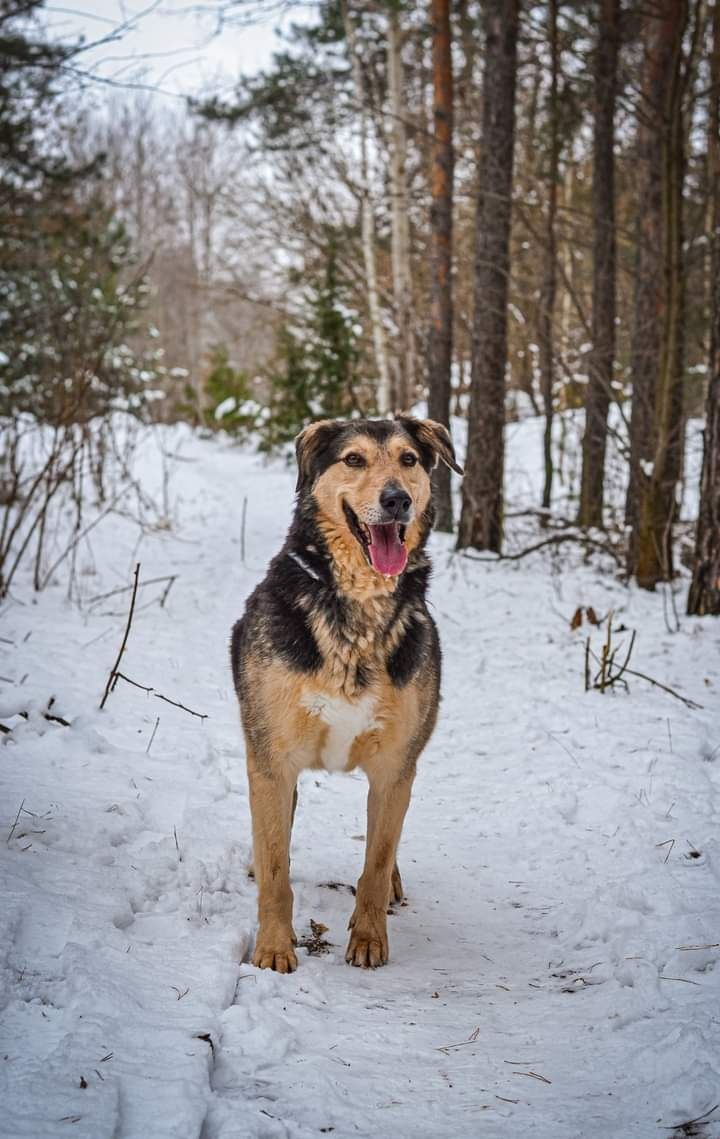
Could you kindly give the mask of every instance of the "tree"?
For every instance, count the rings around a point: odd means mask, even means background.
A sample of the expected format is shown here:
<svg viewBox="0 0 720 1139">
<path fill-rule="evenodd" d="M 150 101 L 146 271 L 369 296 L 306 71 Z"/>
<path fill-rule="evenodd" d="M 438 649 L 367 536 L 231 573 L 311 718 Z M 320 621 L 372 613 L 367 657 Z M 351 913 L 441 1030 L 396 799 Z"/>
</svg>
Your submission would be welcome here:
<svg viewBox="0 0 720 1139">
<path fill-rule="evenodd" d="M 539 330 L 539 357 L 542 395 L 545 420 L 543 441 L 544 477 L 542 507 L 546 512 L 550 510 L 553 476 L 552 437 L 553 430 L 555 354 L 553 329 L 555 302 L 557 287 L 557 249 L 556 226 L 560 152 L 560 139 L 558 115 L 558 84 L 560 65 L 560 53 L 558 35 L 558 0 L 548 0 L 548 44 L 550 52 L 550 83 L 548 110 L 550 140 L 547 179 L 547 200 L 545 234 L 546 243 L 545 262 L 540 299 Z"/>
<path fill-rule="evenodd" d="M 391 4 L 388 17 L 387 69 L 390 112 L 390 192 L 393 295 L 397 330 L 397 349 L 395 356 L 394 408 L 409 411 L 414 400 L 415 380 L 410 252 L 410 237 L 407 174 L 407 142 L 405 94 L 405 76 L 402 57 L 403 38 L 399 7 L 395 0 L 390 0 Z"/>
<path fill-rule="evenodd" d="M 348 0 L 342 0 L 342 10 L 348 50 L 350 57 L 359 117 L 360 147 L 360 178 L 362 246 L 367 284 L 368 303 L 378 377 L 377 392 L 377 407 L 380 414 L 387 414 L 391 409 L 391 387 L 384 328 L 382 321 L 379 301 L 375 249 L 375 226 L 370 177 L 369 128 L 369 99 L 363 76 L 355 28 Z"/>
<path fill-rule="evenodd" d="M 598 29 L 595 49 L 593 109 L 594 124 L 593 143 L 592 219 L 593 235 L 592 340 L 589 363 L 589 380 L 585 396 L 585 427 L 583 442 L 579 524 L 585 526 L 603 527 L 604 475 L 608 414 L 612 393 L 613 370 L 615 355 L 616 281 L 615 178 L 614 138 L 619 44 L 620 0 L 598 0 Z"/>
<path fill-rule="evenodd" d="M 637 272 L 649 254 L 647 242 L 657 240 L 659 279 L 652 283 L 638 277 L 636 286 L 638 301 L 633 346 L 633 422 L 642 411 L 642 432 L 630 433 L 637 484 L 636 503 L 631 519 L 629 568 L 643 588 L 654 589 L 659 581 L 672 579 L 672 528 L 676 510 L 675 489 L 681 473 L 682 443 L 684 283 L 683 272 L 683 188 L 685 168 L 683 121 L 683 40 L 688 14 L 687 0 L 663 0 L 657 12 L 646 20 L 646 50 L 643 85 L 645 123 L 640 126 L 647 150 L 644 191 L 640 200 L 640 247 Z M 649 299 L 655 304 L 652 309 L 645 307 Z"/>
<path fill-rule="evenodd" d="M 430 225 L 431 231 L 431 276 L 428 395 L 428 413 L 431 418 L 449 427 L 451 386 L 453 313 L 452 257 L 453 193 L 454 154 L 453 147 L 453 84 L 450 13 L 450 0 L 431 0 L 431 18 L 433 49 L 434 128 L 432 150 Z M 451 532 L 453 527 L 450 470 L 445 464 L 438 464 L 434 476 L 435 524 L 437 529 Z"/>
<path fill-rule="evenodd" d="M 709 380 L 706 404 L 703 457 L 693 573 L 686 609 L 690 615 L 720 614 L 720 0 L 715 0 L 713 11 L 713 44 L 710 69 L 710 111 L 708 125 L 708 179 L 711 190 L 711 239 L 710 260 L 711 270 Z"/>
<path fill-rule="evenodd" d="M 271 392 L 267 417 L 260 427 L 264 448 L 269 449 L 293 439 L 303 427 L 316 418 L 335 418 L 349 415 L 353 410 L 368 410 L 358 406 L 358 367 L 360 356 L 357 333 L 357 315 L 348 307 L 348 288 L 338 271 L 337 259 L 338 235 L 328 233 L 324 261 L 314 281 L 308 286 L 302 312 L 296 320 L 287 322 L 279 329 L 277 361 L 270 375 Z M 295 285 L 307 282 L 311 271 L 306 268 L 295 275 Z"/>
<path fill-rule="evenodd" d="M 631 369 L 633 390 L 630 432 L 630 467 L 625 519 L 630 528 L 628 569 L 647 589 L 670 576 L 672 567 L 671 531 L 680 442 L 682 361 L 682 201 L 683 155 L 681 88 L 682 41 L 687 17 L 687 0 L 660 0 L 645 17 L 643 29 L 644 55 L 638 111 L 637 155 L 639 186 L 638 190 L 634 314 L 631 353 Z"/>
<path fill-rule="evenodd" d="M 511 191 L 513 170 L 519 0 L 487 0 L 482 135 L 482 161 L 476 223 L 475 294 L 467 459 L 458 540 L 458 547 L 472 546 L 500 551 L 502 540 L 505 399 L 505 376 L 507 360 L 507 308 L 509 277 L 509 244 L 511 220 Z"/>
</svg>

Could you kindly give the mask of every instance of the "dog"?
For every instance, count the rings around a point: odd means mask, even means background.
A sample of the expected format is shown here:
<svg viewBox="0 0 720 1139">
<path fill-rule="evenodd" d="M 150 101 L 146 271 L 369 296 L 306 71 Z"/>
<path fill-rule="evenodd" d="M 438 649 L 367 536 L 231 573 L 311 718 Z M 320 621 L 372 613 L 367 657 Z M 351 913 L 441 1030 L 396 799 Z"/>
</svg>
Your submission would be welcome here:
<svg viewBox="0 0 720 1139">
<path fill-rule="evenodd" d="M 439 701 L 441 654 L 437 629 L 425 603 L 431 564 L 424 549 L 432 525 L 431 474 L 439 460 L 462 475 L 447 428 L 433 421 L 401 416 L 393 420 L 318 421 L 305 428 L 296 439 L 297 479 L 295 512 L 284 546 L 247 602 L 245 614 L 232 631 L 231 662 L 246 745 L 253 840 L 254 873 L 258 889 L 258 928 L 252 964 L 289 974 L 297 968 L 289 870 L 289 845 L 300 771 L 308 767 L 347 772 L 361 766 L 369 781 L 365 863 L 357 888 L 345 961 L 355 966 L 375 968 L 388 962 L 387 911 L 391 899 L 402 901 L 403 892 L 396 854 L 418 759 L 435 726 Z"/>
</svg>

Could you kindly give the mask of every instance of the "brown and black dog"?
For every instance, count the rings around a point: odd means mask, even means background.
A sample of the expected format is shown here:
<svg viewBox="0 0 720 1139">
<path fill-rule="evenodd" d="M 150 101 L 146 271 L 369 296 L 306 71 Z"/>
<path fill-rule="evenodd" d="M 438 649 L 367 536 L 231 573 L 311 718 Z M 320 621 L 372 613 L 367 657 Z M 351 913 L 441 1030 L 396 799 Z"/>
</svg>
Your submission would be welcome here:
<svg viewBox="0 0 720 1139">
<path fill-rule="evenodd" d="M 441 653 L 436 629 L 425 600 L 430 567 L 424 548 L 432 523 L 431 472 L 439 459 L 461 474 L 447 429 L 434 421 L 400 417 L 395 420 L 320 421 L 305 428 L 296 441 L 298 472 L 296 511 L 286 541 L 232 632 L 231 658 L 246 742 L 259 922 L 253 964 L 287 973 L 297 968 L 289 875 L 289 846 L 298 775 L 305 767 L 347 772 L 360 765 L 369 780 L 366 857 L 357 892 L 346 959 L 352 965 L 376 967 L 388 961 L 386 914 L 390 897 L 403 898 L 396 854 L 418 758 L 433 729 L 438 709 Z"/>
</svg>

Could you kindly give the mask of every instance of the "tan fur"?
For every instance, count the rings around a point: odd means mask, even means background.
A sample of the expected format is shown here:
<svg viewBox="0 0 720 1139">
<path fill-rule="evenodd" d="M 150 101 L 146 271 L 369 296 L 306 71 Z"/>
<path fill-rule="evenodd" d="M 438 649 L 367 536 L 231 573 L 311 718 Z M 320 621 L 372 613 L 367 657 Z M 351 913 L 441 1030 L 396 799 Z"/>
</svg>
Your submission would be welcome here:
<svg viewBox="0 0 720 1139">
<path fill-rule="evenodd" d="M 300 770 L 318 766 L 329 727 L 306 709 L 314 693 L 348 693 L 336 668 L 330 663 L 314 677 L 297 676 L 278 662 L 257 664 L 250 676 L 250 683 L 257 686 L 257 702 L 270 709 L 268 747 L 261 759 L 248 745 L 248 766 L 253 822 L 254 870 L 259 892 L 259 934 L 252 963 L 282 972 L 293 971 L 297 964 L 292 917 L 293 900 L 288 871 L 292 796 Z M 345 771 L 361 766 L 369 780 L 367 844 L 364 870 L 358 885 L 347 958 L 352 964 L 374 967 L 387 962 L 386 910 L 391 897 L 402 897 L 402 885 L 396 863 L 397 849 L 414 777 L 416 759 L 433 728 L 437 711 L 421 678 L 402 689 L 395 689 L 386 676 L 377 682 L 376 728 L 355 737 Z"/>
<path fill-rule="evenodd" d="M 343 593 L 363 603 L 378 595 L 394 593 L 398 579 L 380 575 L 369 566 L 355 538 L 349 531 L 342 504 L 346 502 L 363 523 L 372 522 L 382 488 L 391 481 L 408 491 L 413 501 L 415 518 L 408 526 L 405 541 L 409 554 L 417 547 L 420 532 L 417 520 L 427 508 L 431 492 L 429 476 L 419 462 L 413 467 L 405 467 L 399 459 L 404 452 L 418 453 L 412 444 L 400 437 L 392 438 L 385 449 L 371 439 L 360 436 L 352 439 L 342 453 L 358 452 L 365 458 L 367 466 L 360 469 L 350 468 L 341 463 L 332 465 L 315 483 L 314 496 L 318 506 L 318 523 L 333 558 L 334 573 L 339 587 Z"/>
<path fill-rule="evenodd" d="M 371 437 L 353 435 L 344 451 L 362 452 L 368 465 L 356 470 L 336 461 L 318 478 L 313 487 L 317 521 L 330 554 L 338 590 L 344 595 L 349 614 L 341 635 L 312 604 L 312 582 L 298 603 L 304 607 L 323 662 L 321 669 L 309 674 L 295 671 L 273 656 L 272 644 L 260 636 L 244 662 L 242 710 L 246 741 L 253 827 L 254 869 L 257 882 L 259 927 L 253 964 L 289 973 L 297 967 L 292 916 L 293 897 L 289 877 L 289 842 L 296 783 L 300 770 L 320 766 L 330 727 L 312 709 L 317 700 L 346 700 L 352 708 L 369 693 L 373 701 L 372 725 L 352 740 L 345 769 L 363 768 L 369 780 L 367 842 L 364 867 L 358 886 L 346 958 L 351 964 L 374 967 L 388 961 L 386 914 L 390 898 L 402 898 L 402 885 L 395 858 L 414 777 L 416 760 L 433 729 L 437 712 L 437 675 L 422 669 L 403 688 L 392 685 L 385 662 L 406 631 L 401 619 L 392 626 L 397 578 L 383 576 L 371 568 L 349 527 L 341 504 L 345 501 L 365 524 L 377 520 L 377 506 L 382 488 L 391 481 L 407 490 L 413 502 L 414 518 L 407 526 L 405 542 L 411 556 L 422 538 L 419 521 L 430 500 L 430 479 L 421 464 L 403 466 L 401 454 L 416 449 L 400 432 L 381 447 Z M 300 479 L 306 476 L 321 423 L 303 431 L 297 445 Z M 428 436 L 444 430 L 428 421 Z M 439 435 L 438 449 L 446 444 Z M 423 613 L 413 619 L 429 620 Z"/>
</svg>

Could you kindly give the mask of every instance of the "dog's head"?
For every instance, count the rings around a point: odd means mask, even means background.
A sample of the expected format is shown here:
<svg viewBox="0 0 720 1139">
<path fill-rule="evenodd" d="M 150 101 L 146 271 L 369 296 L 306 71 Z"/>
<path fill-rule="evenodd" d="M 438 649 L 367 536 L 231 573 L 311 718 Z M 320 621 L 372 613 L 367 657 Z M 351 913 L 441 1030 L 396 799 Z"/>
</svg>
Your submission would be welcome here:
<svg viewBox="0 0 720 1139">
<path fill-rule="evenodd" d="M 434 421 L 400 417 L 395 420 L 320 421 L 305 428 L 296 441 L 298 472 L 297 490 L 301 499 L 311 495 L 323 528 L 346 549 L 356 549 L 360 557 L 378 573 L 387 577 L 395 577 L 404 571 L 411 551 L 420 544 L 427 532 L 431 494 L 430 476 L 439 459 L 462 475 L 447 428 Z"/>
</svg>

